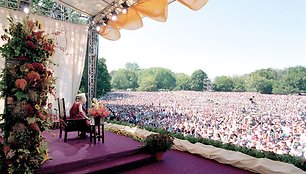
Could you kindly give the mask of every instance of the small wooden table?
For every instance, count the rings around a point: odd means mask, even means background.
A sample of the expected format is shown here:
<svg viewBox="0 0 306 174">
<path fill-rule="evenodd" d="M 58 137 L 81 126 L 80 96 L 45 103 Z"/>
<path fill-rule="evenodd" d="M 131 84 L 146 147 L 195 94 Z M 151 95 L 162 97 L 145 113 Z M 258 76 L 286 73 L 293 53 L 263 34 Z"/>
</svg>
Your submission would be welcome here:
<svg viewBox="0 0 306 174">
<path fill-rule="evenodd" d="M 102 139 L 102 143 L 104 143 L 104 124 L 103 119 L 101 124 L 101 120 L 103 118 L 93 118 L 95 119 L 94 123 L 90 125 L 90 142 L 92 142 L 92 137 L 94 140 L 94 144 L 96 144 L 96 140 L 97 138 L 100 143 L 100 138 Z M 98 131 L 96 131 L 96 128 L 98 128 Z M 98 132 L 98 136 L 97 134 Z M 101 134 L 102 132 L 102 136 Z"/>
</svg>

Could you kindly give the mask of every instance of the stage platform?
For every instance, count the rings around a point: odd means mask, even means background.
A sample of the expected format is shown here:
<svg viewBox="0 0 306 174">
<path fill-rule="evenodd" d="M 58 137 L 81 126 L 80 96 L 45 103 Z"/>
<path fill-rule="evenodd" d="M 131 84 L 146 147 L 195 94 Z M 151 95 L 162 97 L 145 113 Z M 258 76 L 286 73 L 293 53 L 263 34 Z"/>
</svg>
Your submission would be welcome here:
<svg viewBox="0 0 306 174">
<path fill-rule="evenodd" d="M 90 143 L 89 135 L 86 139 L 76 139 L 77 135 L 77 132 L 69 132 L 67 142 L 64 142 L 63 138 L 59 139 L 59 130 L 52 130 L 53 135 L 47 131 L 43 133 L 49 143 L 49 149 L 50 155 L 53 159 L 46 162 L 43 165 L 40 169 L 36 171 L 37 174 L 54 173 L 60 174 L 61 173 L 72 173 L 76 174 L 81 173 L 114 173 L 123 171 L 154 162 L 154 158 L 150 155 L 142 151 L 142 143 L 135 141 L 128 137 L 115 134 L 111 132 L 105 131 L 105 141 L 104 143 L 96 141 L 98 144 Z"/>
</svg>

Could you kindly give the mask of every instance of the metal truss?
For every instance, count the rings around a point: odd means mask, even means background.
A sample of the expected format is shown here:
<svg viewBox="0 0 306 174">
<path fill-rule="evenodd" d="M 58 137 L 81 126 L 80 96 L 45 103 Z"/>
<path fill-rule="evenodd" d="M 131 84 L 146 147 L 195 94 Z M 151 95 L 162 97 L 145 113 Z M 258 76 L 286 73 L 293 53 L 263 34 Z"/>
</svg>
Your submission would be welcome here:
<svg viewBox="0 0 306 174">
<path fill-rule="evenodd" d="M 59 4 L 51 0 L 0 0 L 0 7 L 3 7 L 17 11 L 23 11 L 26 6 L 29 10 L 29 13 L 44 16 L 63 21 L 72 23 L 81 24 L 88 24 L 89 20 L 87 20 L 91 17 L 82 14 L 67 7 L 61 4 Z"/>
<path fill-rule="evenodd" d="M 93 30 L 89 30 L 88 35 L 87 54 L 87 66 L 88 74 L 87 85 L 88 83 L 87 90 L 88 88 L 87 93 L 88 103 L 88 107 L 92 106 L 91 105 L 91 99 L 96 97 L 97 79 L 98 67 L 97 69 L 98 53 L 98 44 L 99 46 L 98 40 L 98 36 L 97 32 Z"/>
</svg>

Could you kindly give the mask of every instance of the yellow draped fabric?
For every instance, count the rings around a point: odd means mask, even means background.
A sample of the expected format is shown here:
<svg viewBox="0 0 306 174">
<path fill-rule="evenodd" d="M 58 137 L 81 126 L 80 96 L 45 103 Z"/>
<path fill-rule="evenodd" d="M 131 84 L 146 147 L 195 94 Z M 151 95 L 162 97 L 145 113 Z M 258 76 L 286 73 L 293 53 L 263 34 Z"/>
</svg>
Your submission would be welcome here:
<svg viewBox="0 0 306 174">
<path fill-rule="evenodd" d="M 209 0 L 178 0 L 179 2 L 191 9 L 196 11 L 197 10 L 201 9 L 208 1 Z"/>
<path fill-rule="evenodd" d="M 107 25 L 108 26 L 105 26 L 101 27 L 99 34 L 100 35 L 105 38 L 113 41 L 118 40 L 121 36 L 119 30 L 115 25 L 113 22 L 114 21 L 109 21 Z"/>
<path fill-rule="evenodd" d="M 167 20 L 168 8 L 168 0 L 139 0 L 137 3 L 130 7 L 128 9 L 126 14 L 119 14 L 116 21 L 109 21 L 107 25 L 102 27 L 99 33 L 104 38 L 111 40 L 117 40 L 120 38 L 120 34 L 119 29 L 135 30 L 140 28 L 143 26 L 142 17 L 143 16 L 147 17 L 160 22 L 164 22 Z M 202 8 L 209 0 L 177 0 L 182 4 L 193 10 L 198 10 Z"/>
<path fill-rule="evenodd" d="M 168 1 L 166 0 L 139 0 L 134 6 L 137 11 L 144 16 L 158 21 L 160 22 L 164 22 L 167 20 L 168 6 Z"/>
<path fill-rule="evenodd" d="M 117 20 L 113 23 L 119 28 L 121 28 L 129 30 L 135 30 L 141 28 L 143 25 L 142 19 L 138 12 L 137 11 L 132 5 L 127 11 L 127 13 L 125 14 L 122 13 L 118 15 Z"/>
</svg>

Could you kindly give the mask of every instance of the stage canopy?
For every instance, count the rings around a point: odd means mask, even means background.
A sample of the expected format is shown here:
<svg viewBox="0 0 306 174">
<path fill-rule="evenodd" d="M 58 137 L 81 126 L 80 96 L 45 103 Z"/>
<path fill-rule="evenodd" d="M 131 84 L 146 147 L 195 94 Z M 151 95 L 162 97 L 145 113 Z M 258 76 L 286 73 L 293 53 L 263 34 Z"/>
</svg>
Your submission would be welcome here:
<svg viewBox="0 0 306 174">
<path fill-rule="evenodd" d="M 157 21 L 163 22 L 167 21 L 168 5 L 169 4 L 175 1 L 171 0 L 89 0 L 56 0 L 60 3 L 73 9 L 90 17 L 91 19 L 91 27 L 95 28 L 101 36 L 107 39 L 112 40 L 118 40 L 120 37 L 120 29 L 135 30 L 141 28 L 143 25 L 142 18 L 147 17 Z M 178 0 L 178 2 L 184 5 L 193 10 L 198 10 L 202 8 L 209 0 Z"/>
</svg>

